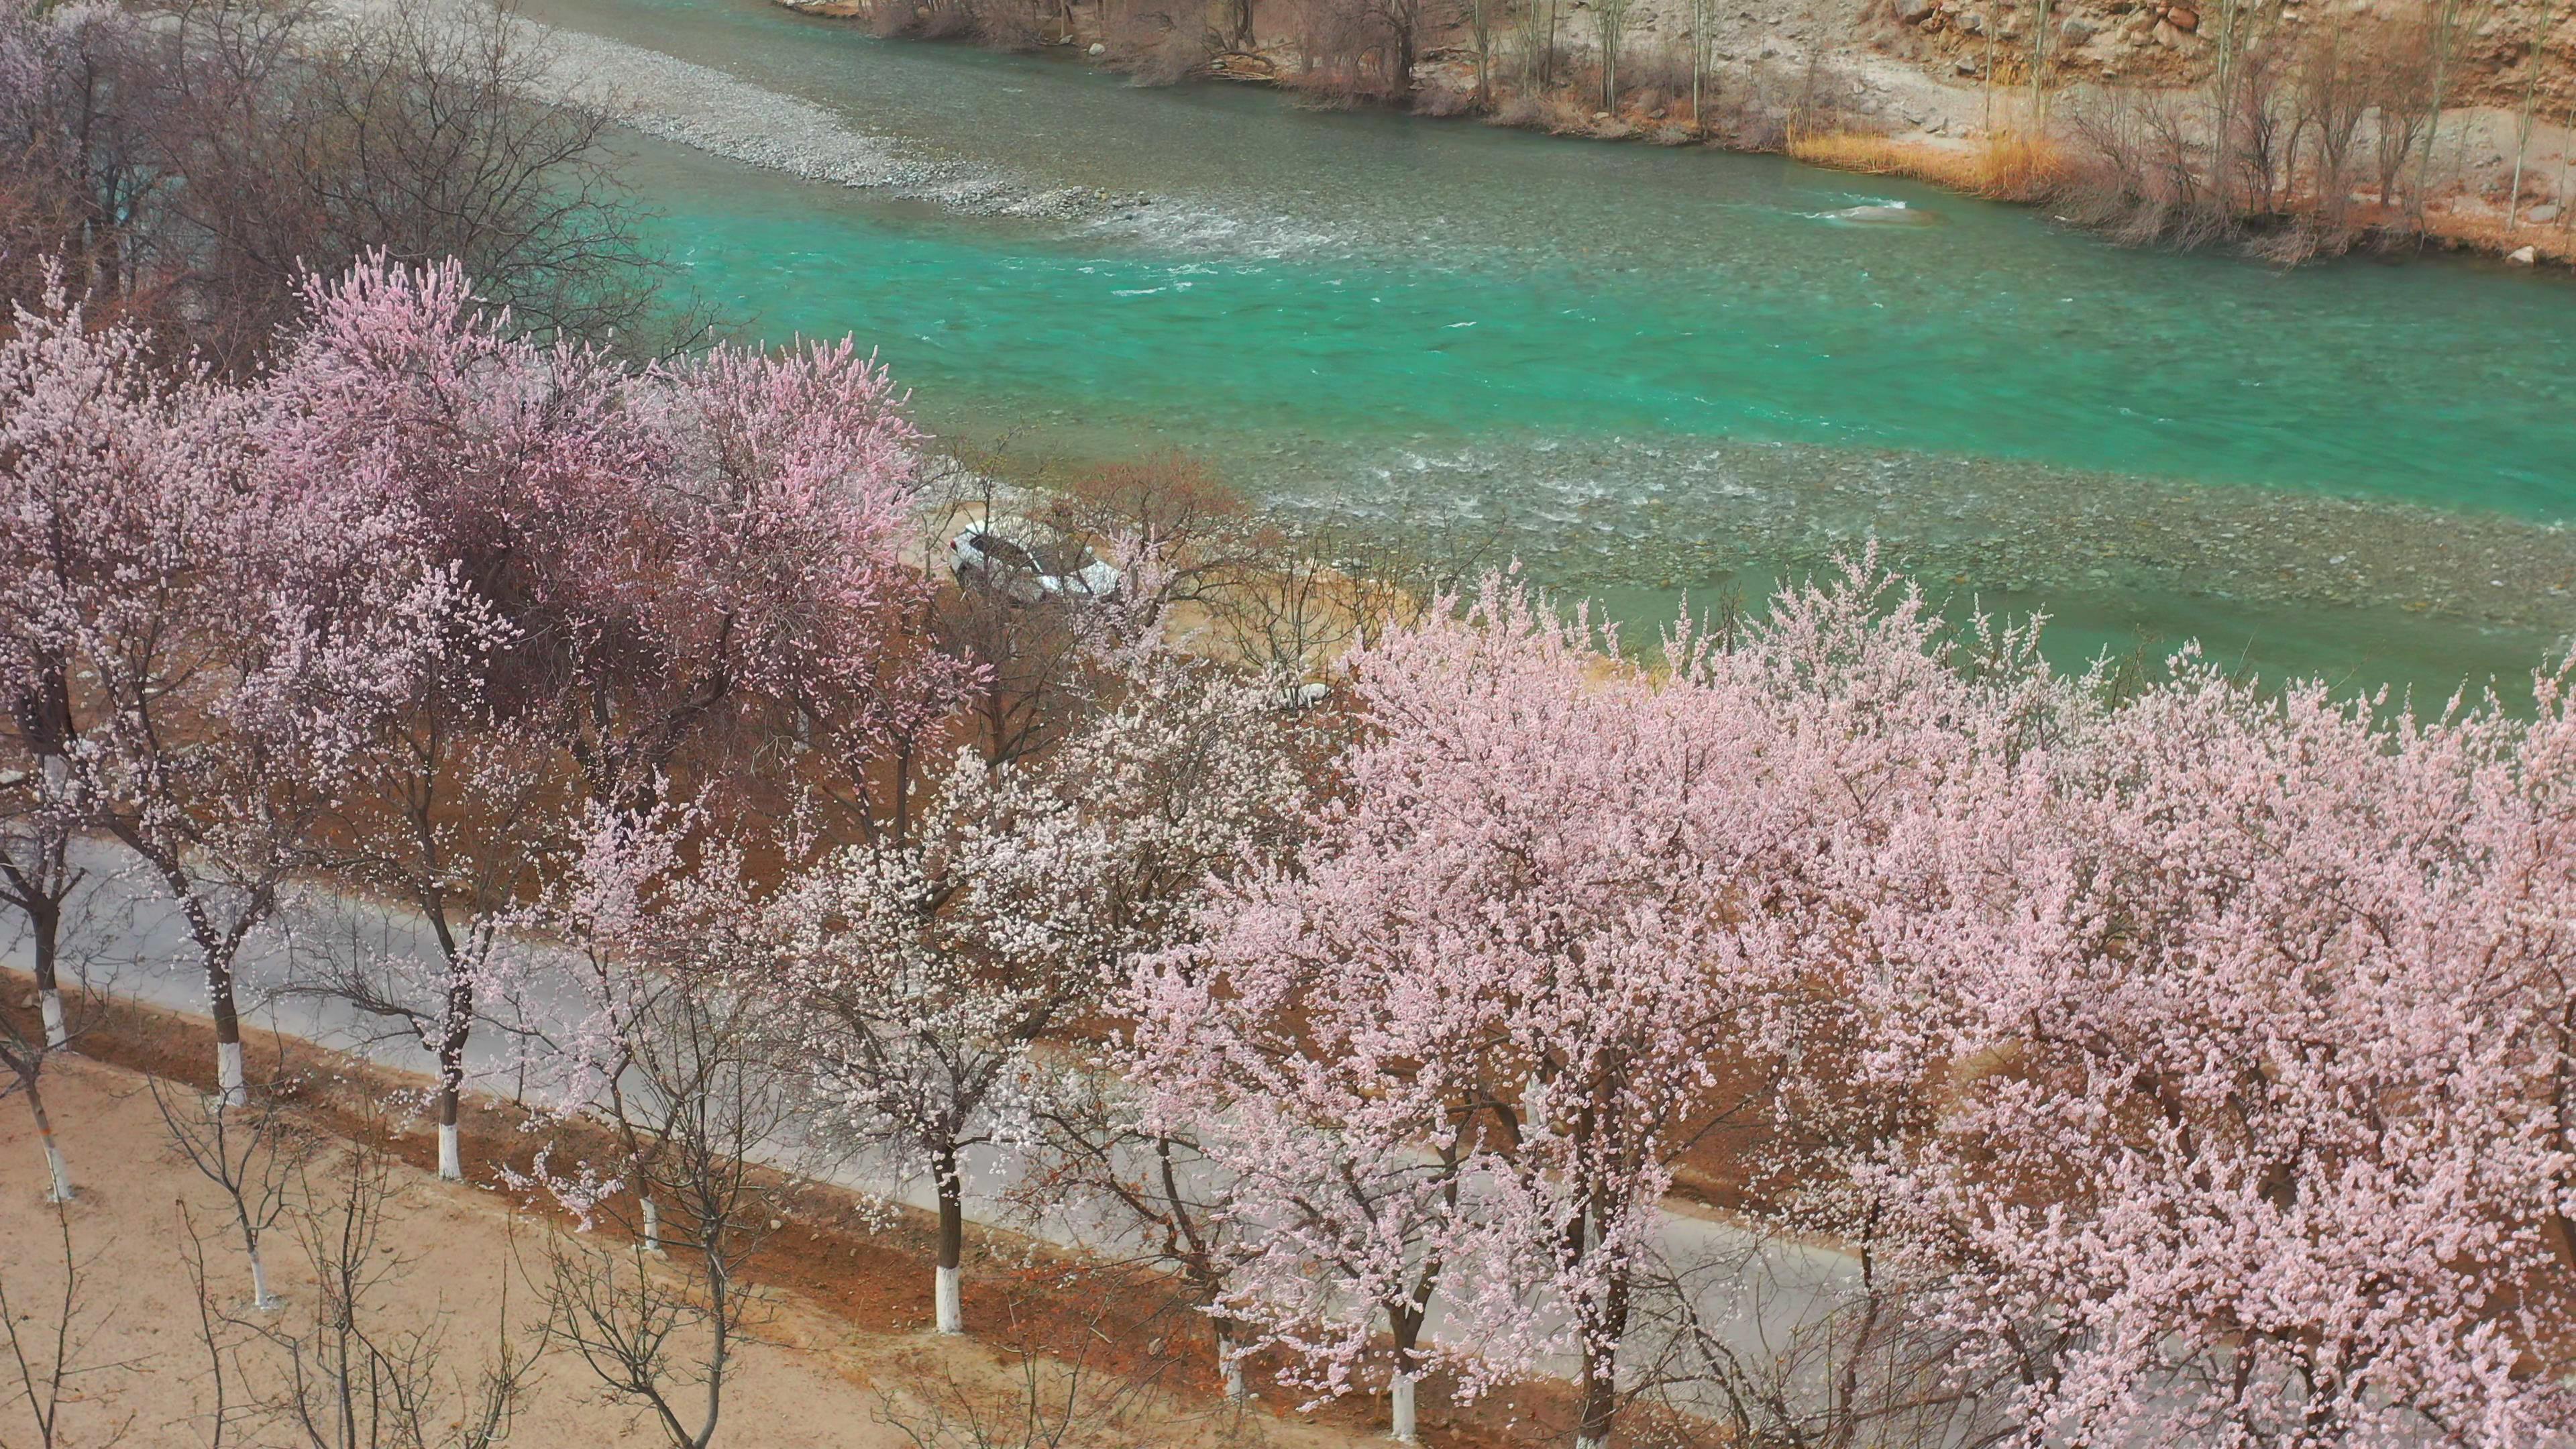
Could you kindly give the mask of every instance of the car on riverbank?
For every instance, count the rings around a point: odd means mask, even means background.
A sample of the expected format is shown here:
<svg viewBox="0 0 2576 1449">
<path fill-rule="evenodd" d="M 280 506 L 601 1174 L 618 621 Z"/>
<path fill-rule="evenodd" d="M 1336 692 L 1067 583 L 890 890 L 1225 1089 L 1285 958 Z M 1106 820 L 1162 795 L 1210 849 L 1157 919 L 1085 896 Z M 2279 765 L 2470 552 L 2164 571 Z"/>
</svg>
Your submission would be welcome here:
<svg viewBox="0 0 2576 1449">
<path fill-rule="evenodd" d="M 1122 580 L 1120 572 L 1077 540 L 1022 519 L 999 516 L 968 524 L 953 537 L 949 550 L 951 571 L 961 586 L 986 589 L 1020 605 L 1033 605 L 1052 600 L 1083 602 L 1114 598 Z"/>
</svg>

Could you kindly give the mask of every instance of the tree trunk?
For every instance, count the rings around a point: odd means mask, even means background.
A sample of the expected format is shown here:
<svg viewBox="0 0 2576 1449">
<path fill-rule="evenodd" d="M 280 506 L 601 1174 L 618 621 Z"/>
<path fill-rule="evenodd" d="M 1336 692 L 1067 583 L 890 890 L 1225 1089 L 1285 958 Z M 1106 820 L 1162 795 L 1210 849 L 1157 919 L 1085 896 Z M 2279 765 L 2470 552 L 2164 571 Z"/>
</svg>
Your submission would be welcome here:
<svg viewBox="0 0 2576 1449">
<path fill-rule="evenodd" d="M 934 1161 L 934 1177 L 938 1200 L 938 1252 L 934 1286 L 935 1326 L 937 1333 L 953 1335 L 963 1333 L 960 1275 L 962 1256 L 962 1185 L 953 1151 L 942 1151 Z"/>
<path fill-rule="evenodd" d="M 1394 1367 L 1390 1384 L 1390 1437 L 1398 1442 L 1413 1443 L 1417 1441 L 1416 1395 L 1419 1366 L 1416 1348 L 1426 1314 L 1417 1309 L 1398 1309 L 1390 1312 L 1390 1324 L 1394 1341 Z"/>
<path fill-rule="evenodd" d="M 439 1051 L 439 1177 L 449 1181 L 463 1181 L 458 1125 L 462 1081 L 464 1076 L 463 1055 L 466 1035 L 461 1023 L 459 995 L 463 992 L 462 1012 L 471 1012 L 470 986 L 450 985 L 447 1026 Z"/>
<path fill-rule="evenodd" d="M 1251 1398 L 1244 1364 L 1231 1337 L 1224 1329 L 1220 1328 L 1216 1339 L 1219 1362 L 1227 1401 L 1238 1406 L 1249 1402 Z"/>
<path fill-rule="evenodd" d="M 1618 1343 L 1624 1335 L 1628 1311 L 1629 1287 L 1624 1270 L 1612 1275 L 1597 1324 L 1585 1325 L 1580 1384 L 1582 1407 L 1575 1443 L 1577 1449 L 1606 1449 L 1617 1410 L 1616 1356 Z"/>
<path fill-rule="evenodd" d="M 439 1103 L 440 1114 L 438 1127 L 439 1153 L 438 1174 L 442 1180 L 463 1181 L 458 1121 L 458 1090 L 451 1079 L 441 1089 Z"/>
<path fill-rule="evenodd" d="M 32 937 L 33 975 L 38 994 L 47 1050 L 61 1050 L 69 1045 L 67 1022 L 58 982 L 59 912 L 54 901 L 20 901 L 28 918 Z"/>
<path fill-rule="evenodd" d="M 31 1073 L 22 1078 L 22 1085 L 47 1164 L 51 1183 L 48 1200 L 59 1203 L 73 1201 L 75 1191 L 49 1117 L 37 1078 Z"/>
<path fill-rule="evenodd" d="M 240 1107 L 248 1101 L 242 1041 L 232 969 L 209 953 L 205 966 L 215 1031 L 219 1094 L 224 1107 Z"/>
<path fill-rule="evenodd" d="M 68 861 L 69 832 L 50 820 L 40 825 L 39 859 L 32 879 L 21 882 L 20 903 L 28 917 L 32 934 L 33 970 L 48 1051 L 67 1048 L 69 1040 L 58 980 L 61 907 L 70 890 L 71 873 Z M 57 803 L 73 799 L 69 762 L 58 753 L 47 752 L 41 766 L 46 799 Z M 57 730 L 68 731 L 58 720 Z"/>
<path fill-rule="evenodd" d="M 663 1252 L 658 1202 L 651 1196 L 649 1191 L 639 1191 L 643 1252 L 658 1255 Z"/>
<path fill-rule="evenodd" d="M 274 1311 L 283 1305 L 283 1301 L 270 1293 L 267 1285 L 263 1259 L 255 1239 L 247 1249 L 253 1281 L 254 1292 L 252 1306 L 254 1311 L 265 1313 Z"/>
</svg>

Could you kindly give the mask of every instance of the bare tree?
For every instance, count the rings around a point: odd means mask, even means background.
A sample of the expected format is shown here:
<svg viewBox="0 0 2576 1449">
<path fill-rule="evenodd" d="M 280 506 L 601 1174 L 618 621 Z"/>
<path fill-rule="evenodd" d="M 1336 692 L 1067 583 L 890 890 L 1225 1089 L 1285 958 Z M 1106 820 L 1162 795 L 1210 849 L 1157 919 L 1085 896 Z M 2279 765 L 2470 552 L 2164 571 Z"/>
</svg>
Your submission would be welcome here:
<svg viewBox="0 0 2576 1449">
<path fill-rule="evenodd" d="M 1953 1370 L 1957 1337 L 1916 1309 L 1911 1295 L 1889 1280 L 1867 1238 L 1832 1249 L 1758 1232 L 1688 1262 L 1657 1261 L 1639 1276 L 1639 1341 L 1660 1344 L 1660 1358 L 1640 1366 L 1631 1394 L 1654 1399 L 1671 1411 L 1669 1422 L 1711 1424 L 1713 1443 L 1755 1443 L 1789 1449 L 1836 1449 L 1859 1444 L 1946 1445 L 1961 1449 L 2004 1442 L 2019 1432 L 2010 1417 L 2010 1385 L 1966 1383 Z"/>
<path fill-rule="evenodd" d="M 1465 0 L 1470 45 L 1475 65 L 1475 86 L 1471 102 L 1478 110 L 1491 110 L 1495 98 L 1493 70 L 1497 35 L 1501 17 L 1506 8 L 1505 0 Z"/>
<path fill-rule="evenodd" d="M 2429 0 L 2423 19 L 2425 83 L 2423 138 L 2409 210 L 2409 222 L 2419 234 L 2423 228 L 2423 216 L 2438 182 L 2434 170 L 2443 114 L 2455 84 L 2457 67 L 2493 9 L 2496 0 Z"/>
<path fill-rule="evenodd" d="M 412 1323 L 395 1318 L 381 1302 L 386 1287 L 416 1268 L 391 1242 L 388 1212 L 397 1201 L 396 1165 L 388 1155 L 362 1141 L 301 1165 L 289 1222 L 319 1289 L 310 1319 L 294 1330 L 263 1320 L 240 1320 L 206 1307 L 268 1349 L 277 1386 L 254 1405 L 259 1418 L 281 1426 L 296 1449 L 483 1449 L 504 1442 L 544 1343 L 523 1349 L 513 1336 L 506 1279 L 490 1347 L 469 1366 L 455 1363 L 448 1344 L 453 1318 L 442 1309 Z"/>
<path fill-rule="evenodd" d="M 543 40 L 511 11 L 466 0 L 354 18 L 295 0 L 176 0 L 157 18 L 81 7 L 15 6 L 0 45 L 22 45 L 37 83 L 3 100 L 9 132 L 37 143 L 0 164 L 36 201 L 20 217 L 66 263 L 67 281 L 153 319 L 226 367 L 253 364 L 297 311 L 301 278 L 378 250 L 405 264 L 456 256 L 528 329 L 661 347 L 695 334 L 702 317 L 656 298 L 674 278 L 641 241 L 639 210 L 601 144 L 606 120 L 555 95 Z"/>
<path fill-rule="evenodd" d="M 2374 82 L 2372 98 L 2375 114 L 2374 155 L 2379 203 L 2384 209 L 2398 203 L 2407 164 L 2420 151 L 2429 157 L 2435 107 L 2429 30 L 2421 20 L 2383 27 L 2369 55 Z"/>
<path fill-rule="evenodd" d="M 653 290 L 671 279 L 639 242 L 635 207 L 602 149 L 603 114 L 547 99 L 554 89 L 544 43 L 507 7 L 468 3 L 392 8 L 362 22 L 234 0 L 185 0 L 178 13 L 180 59 L 170 80 L 179 105 L 170 152 L 190 183 L 173 197 L 174 212 L 205 245 L 195 279 L 213 306 L 229 308 L 237 351 L 260 343 L 247 329 L 287 320 L 303 270 L 378 251 L 414 266 L 453 256 L 529 329 L 598 338 L 636 331 L 654 312 Z"/>
<path fill-rule="evenodd" d="M 2306 139 L 2312 197 L 2312 227 L 2324 246 L 2341 251 L 2348 235 L 2351 195 L 2356 178 L 2358 138 L 2370 108 L 2366 53 L 2343 26 L 2321 26 L 2307 32 L 2298 60 L 2294 84 L 2295 132 L 2290 148 L 2294 168 L 2300 136 Z"/>
<path fill-rule="evenodd" d="M 1514 22 L 1514 52 L 1517 62 L 1516 84 L 1524 100 L 1532 104 L 1572 77 L 1564 48 L 1562 0 L 1525 0 Z"/>
<path fill-rule="evenodd" d="M 65 1203 L 75 1197 L 75 1185 L 44 1092 L 46 1072 L 56 1058 L 74 1051 L 107 1011 L 106 984 L 90 967 L 98 952 L 130 922 L 130 910 L 105 909 L 98 881 L 57 842 L 47 846 L 48 895 L 40 911 L 26 911 L 23 936 L 30 939 L 39 964 L 70 972 L 82 988 L 76 996 L 65 997 L 55 972 L 41 972 L 33 978 L 36 996 L 33 1020 L 12 1001 L 0 1007 L 0 1099 L 14 1093 L 25 1097 L 46 1166 L 51 1200 Z"/>
<path fill-rule="evenodd" d="M 1602 110 L 1616 112 L 1619 102 L 1618 66 L 1626 34 L 1628 0 L 1594 0 L 1593 8 L 1601 85 L 1599 103 Z"/>
<path fill-rule="evenodd" d="M 1424 40 L 1447 23 L 1450 0 L 1302 0 L 1296 10 L 1301 70 L 1295 83 L 1327 103 L 1344 104 L 1371 99 L 1400 102 L 1413 95 L 1415 70 Z"/>
<path fill-rule="evenodd" d="M 1706 91 L 1712 52 L 1712 43 L 1709 30 L 1714 17 L 1715 0 L 1690 0 L 1690 75 L 1693 135 L 1704 136 L 1708 134 L 1706 115 Z"/>
<path fill-rule="evenodd" d="M 86 1376 L 120 1366 L 85 1361 L 92 1318 L 82 1299 L 86 1268 L 75 1246 L 68 1203 L 58 1197 L 50 1204 L 50 1243 L 13 1245 L 12 1252 L 0 1256 L 0 1331 L 16 1381 L 12 1397 L 25 1407 L 28 1437 L 0 1430 L 0 1449 L 49 1449 L 76 1444 L 106 1449 L 124 1439 L 136 1416 L 93 1426 L 74 1439 L 64 1426 L 65 1406 L 85 1400 L 78 1381 Z M 41 1301 L 26 1280 L 50 1273 L 52 1278 Z"/>
<path fill-rule="evenodd" d="M 714 1440 L 737 1347 L 767 1310 L 745 1272 L 786 1213 L 794 1179 L 753 1165 L 755 1149 L 787 1140 L 795 1118 L 768 1065 L 752 1052 L 736 1011 L 703 990 L 685 989 L 662 996 L 641 1031 L 630 1070 L 638 1085 L 623 1101 L 654 1104 L 652 1151 L 630 1159 L 631 1193 L 597 1193 L 579 1182 L 558 1194 L 618 1231 L 551 1236 L 537 1285 L 553 1339 L 575 1351 L 611 1396 L 644 1408 L 676 1449 L 704 1449 Z M 623 1212 L 629 1197 L 654 1209 L 649 1222 Z"/>
<path fill-rule="evenodd" d="M 763 1310 L 744 1273 L 787 1214 L 800 1175 L 792 1167 L 805 1140 L 801 1106 L 763 1048 L 771 1039 L 763 1002 L 729 968 L 742 962 L 740 900 L 709 901 L 695 893 L 738 879 L 739 862 L 716 862 L 681 877 L 675 840 L 625 821 L 596 845 L 583 875 L 590 908 L 561 911 L 555 922 L 584 954 L 575 971 L 586 1001 L 585 1018 L 558 1047 L 563 1109 L 604 1126 L 618 1147 L 613 1171 L 556 1173 L 544 1153 L 524 1185 L 541 1188 L 585 1223 L 615 1230 L 550 1237 L 537 1285 L 554 1339 L 577 1353 L 609 1394 L 647 1410 L 675 1449 L 704 1449 L 715 1438 L 737 1343 Z"/>
<path fill-rule="evenodd" d="M 0 88 L 0 183 L 9 249 L 0 258 L 0 280 L 7 298 L 31 298 L 46 284 L 45 263 L 59 266 L 62 285 L 103 299 L 102 310 L 151 307 L 147 289 L 164 262 L 166 246 L 154 224 L 173 179 L 161 163 L 163 47 L 133 15 L 115 8 L 14 5 L 0 13 L 0 68 L 12 82 Z"/>
<path fill-rule="evenodd" d="M 2506 227 L 2509 233 L 2515 226 L 2521 210 L 2525 162 L 2534 128 L 2539 88 L 2546 46 L 2555 16 L 2550 0 L 2542 0 L 2535 26 L 2534 37 L 2524 61 L 2526 70 L 2522 97 L 2517 108 L 2514 162 L 2509 189 Z"/>
<path fill-rule="evenodd" d="M 222 1091 L 204 1095 L 154 1076 L 147 1081 L 174 1153 L 223 1193 L 230 1221 L 243 1243 L 252 1279 L 251 1312 L 267 1315 L 284 1305 L 271 1290 L 264 1250 L 265 1237 L 290 1208 L 297 1176 L 318 1145 L 314 1133 L 285 1106 L 275 1080 L 262 1092 L 239 1101 Z"/>
</svg>

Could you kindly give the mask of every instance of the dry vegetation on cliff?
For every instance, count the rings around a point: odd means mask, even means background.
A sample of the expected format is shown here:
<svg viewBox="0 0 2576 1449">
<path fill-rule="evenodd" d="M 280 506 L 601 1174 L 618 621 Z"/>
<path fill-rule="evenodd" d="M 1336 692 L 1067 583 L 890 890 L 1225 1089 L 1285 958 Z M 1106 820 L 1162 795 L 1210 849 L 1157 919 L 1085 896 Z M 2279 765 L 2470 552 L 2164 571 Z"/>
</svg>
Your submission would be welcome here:
<svg viewBox="0 0 2576 1449">
<path fill-rule="evenodd" d="M 2280 261 L 2427 241 L 2534 258 L 2574 256 L 2570 134 L 2576 134 L 2576 5 L 2550 0 L 1786 0 L 1724 10 L 1707 0 L 823 0 L 800 8 L 858 17 L 881 34 L 970 39 L 1014 50 L 1068 44 L 1151 85 L 1205 74 L 1275 83 L 1320 106 L 1387 105 L 1569 135 L 1784 151 L 1820 165 L 1913 176 L 1987 197 L 2046 202 L 2061 216 L 2135 245 L 2247 247 Z"/>
</svg>

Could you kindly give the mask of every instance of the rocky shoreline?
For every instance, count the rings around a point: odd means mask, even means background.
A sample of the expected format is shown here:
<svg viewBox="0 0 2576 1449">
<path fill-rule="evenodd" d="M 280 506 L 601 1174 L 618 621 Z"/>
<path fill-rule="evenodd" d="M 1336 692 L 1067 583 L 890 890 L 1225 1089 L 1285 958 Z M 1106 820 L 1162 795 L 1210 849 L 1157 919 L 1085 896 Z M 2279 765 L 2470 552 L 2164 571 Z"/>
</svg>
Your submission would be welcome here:
<svg viewBox="0 0 2576 1449">
<path fill-rule="evenodd" d="M 2021 87 L 1987 84 L 1995 37 L 2019 37 L 2019 20 L 2009 15 L 1990 31 L 1986 8 L 2012 11 L 2014 0 L 1842 0 L 1855 16 L 1839 27 L 1868 41 L 1824 48 L 1816 9 L 1786 10 L 1786 0 L 1760 0 L 1719 18 L 1721 55 L 1750 75 L 1820 64 L 1848 134 L 1871 143 L 1861 164 L 1852 149 L 1798 147 L 1785 126 L 1751 134 L 1711 134 L 1673 120 L 1678 105 L 1603 112 L 1569 95 L 1520 100 L 1477 117 L 1486 124 L 1581 139 L 1792 154 L 1809 164 L 1912 179 L 1996 201 L 2047 201 L 2045 186 L 1961 179 L 1993 170 L 1985 151 L 2012 138 L 2023 104 Z M 2576 264 L 2576 196 L 2555 195 L 2509 208 L 2496 199 L 2514 183 L 2565 190 L 2576 175 L 2576 66 L 2549 93 L 2567 92 L 2563 122 L 2535 113 L 2527 141 L 2517 145 L 2523 115 L 2510 105 L 2456 105 L 2444 111 L 2442 149 L 2453 153 L 2454 178 L 2422 218 L 2423 231 L 2397 243 L 2490 256 L 2518 265 Z M 2141 95 L 2169 91 L 2205 62 L 2209 44 L 2191 0 L 2078 0 L 2102 13 L 2072 10 L 2057 22 L 2066 72 L 2076 91 L 2126 87 Z M 1451 38 L 1419 63 L 1416 113 L 1432 119 L 1460 116 L 1475 79 L 1468 55 Z M 1292 54 L 1277 46 L 1216 53 L 1198 71 L 1216 78 L 1296 88 Z M 772 0 L 799 14 L 888 27 L 882 7 L 911 6 L 917 18 L 935 14 L 912 0 Z M 1071 23 L 1044 37 L 1098 66 L 1119 66 L 1096 19 L 1087 30 L 1075 6 Z M 1639 44 L 1673 23 L 1652 0 L 1628 0 Z M 2301 21 L 2306 0 L 2284 0 L 2284 23 Z M 2563 25 L 2576 55 L 2576 18 Z M 2366 247 L 2375 228 L 2360 228 Z"/>
</svg>

